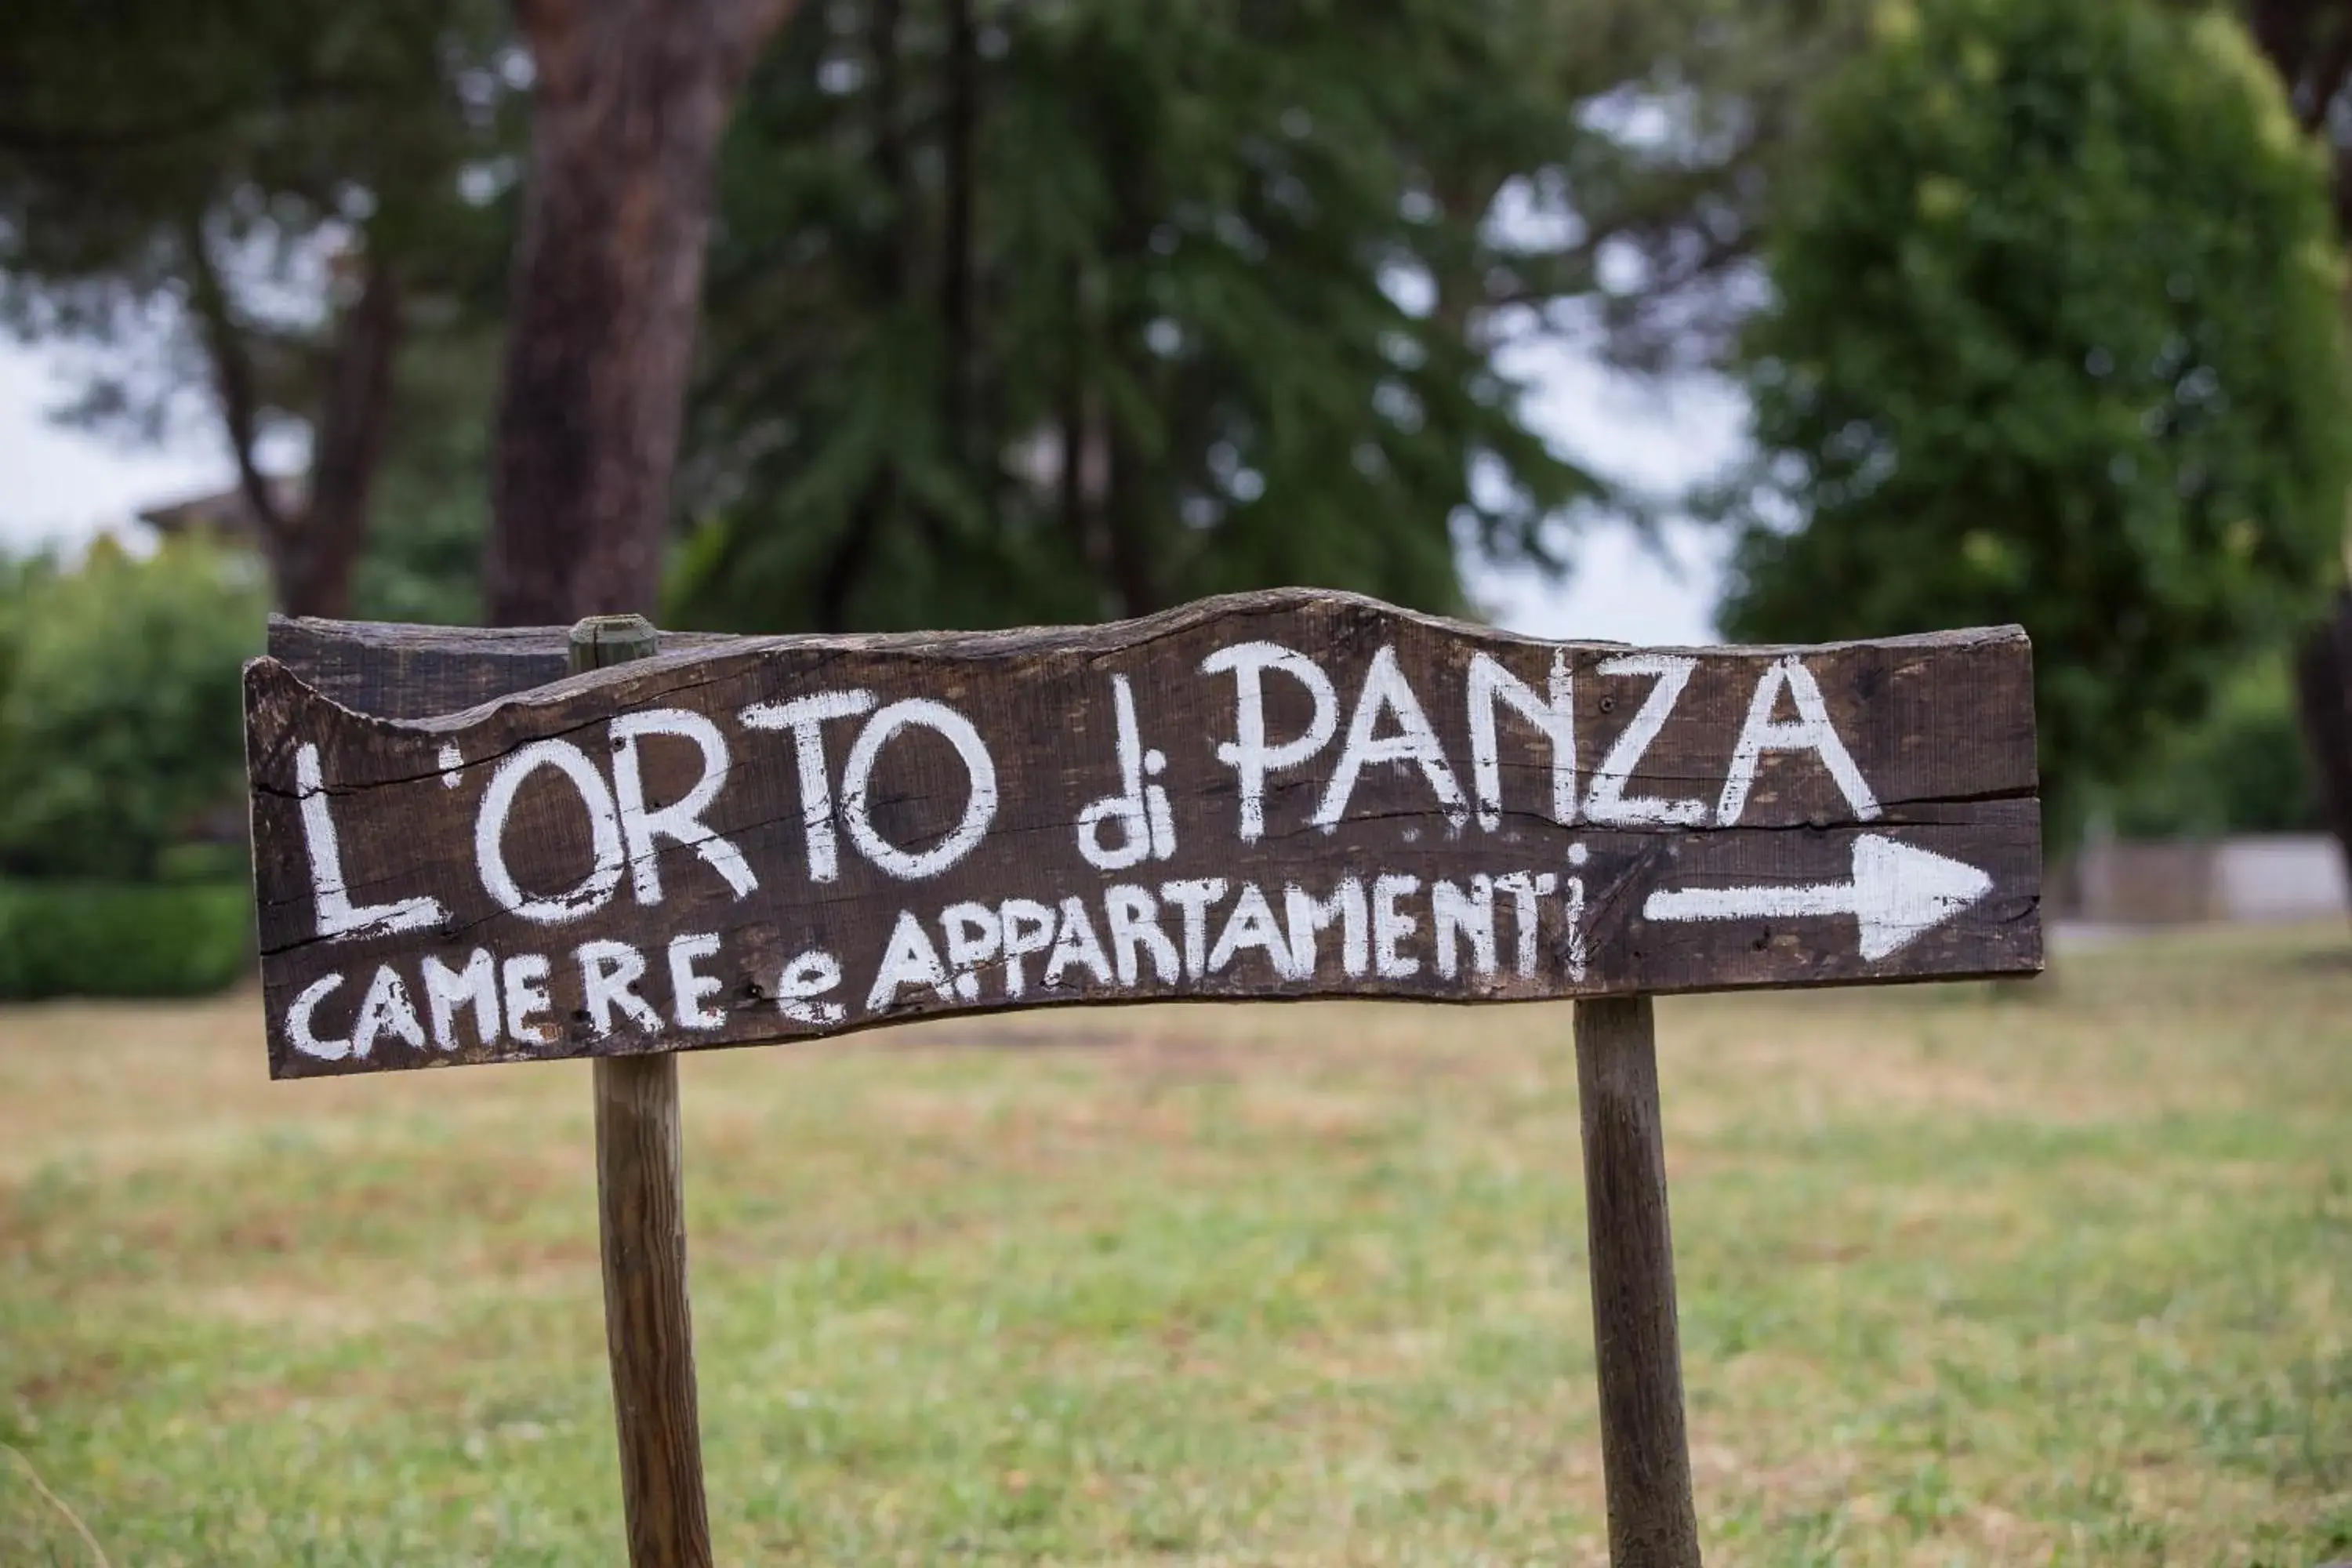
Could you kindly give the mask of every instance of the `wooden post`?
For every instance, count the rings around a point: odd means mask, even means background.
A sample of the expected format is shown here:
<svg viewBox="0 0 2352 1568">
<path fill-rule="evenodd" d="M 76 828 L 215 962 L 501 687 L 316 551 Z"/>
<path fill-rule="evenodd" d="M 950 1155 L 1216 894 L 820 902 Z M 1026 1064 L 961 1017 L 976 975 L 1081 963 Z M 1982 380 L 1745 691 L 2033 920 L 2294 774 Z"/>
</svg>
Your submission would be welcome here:
<svg viewBox="0 0 2352 1568">
<path fill-rule="evenodd" d="M 702 1474 L 686 1251 L 680 1117 L 676 1058 L 666 1053 L 597 1058 L 593 1064 L 599 1215 L 607 1334 L 631 1568 L 709 1568 L 712 1562 Z M 570 637 L 570 668 L 580 672 L 651 656 L 658 649 L 657 633 L 642 616 L 595 616 L 575 624 Z"/>
<path fill-rule="evenodd" d="M 967 634 L 675 640 L 651 679 L 654 630 L 633 617 L 491 632 L 281 621 L 243 677 L 268 1069 L 282 1078 L 593 1057 L 608 1334 L 634 1563 L 709 1564 L 687 1285 L 675 1048 L 820 1038 L 940 1014 L 1066 1003 L 1363 996 L 1470 1003 L 1579 997 L 1576 1029 L 1610 1542 L 1616 1568 L 1697 1568 L 1651 1004 L 1654 993 L 2009 976 L 2042 969 L 2040 824 L 2030 641 L 2017 626 L 1789 648 L 1705 648 L 1633 658 L 1618 645 L 1528 643 L 1331 592 L 1286 590 L 1213 599 L 1126 625 Z M 633 847 L 668 844 L 662 898 L 628 896 L 611 877 L 621 803 Z M 1410 721 L 1419 769 L 1367 768 L 1364 744 L 1387 704 Z M 1516 963 L 1501 962 L 1488 921 L 1462 964 L 1468 889 L 1506 895 Z M 1608 756 L 1581 820 L 1570 809 L 1577 756 Z M 1462 836 L 1465 782 L 1507 838 Z M 630 734 L 667 731 L 695 743 L 636 749 Z M 1335 747 L 1341 691 L 1357 693 L 1348 742 Z M 1791 701 L 1805 712 L 1802 739 L 1769 716 Z M 1759 750 L 1808 753 L 1759 777 Z M 556 896 L 591 855 L 606 875 Z M 369 714 L 445 715 L 434 724 L 385 723 Z M 1267 680 L 1288 710 L 1269 731 Z M 1570 677 L 1605 695 L 1569 705 Z M 542 766 L 572 778 L 523 790 Z M 1318 757 L 1328 781 L 1291 775 Z M 435 1000 L 430 1035 L 412 999 Z"/>
<path fill-rule="evenodd" d="M 1612 1568 L 1697 1568 L 1700 1564 L 1685 1427 L 1652 1003 L 1646 994 L 1578 1001 L 1575 1027 L 1610 1551 Z"/>
</svg>

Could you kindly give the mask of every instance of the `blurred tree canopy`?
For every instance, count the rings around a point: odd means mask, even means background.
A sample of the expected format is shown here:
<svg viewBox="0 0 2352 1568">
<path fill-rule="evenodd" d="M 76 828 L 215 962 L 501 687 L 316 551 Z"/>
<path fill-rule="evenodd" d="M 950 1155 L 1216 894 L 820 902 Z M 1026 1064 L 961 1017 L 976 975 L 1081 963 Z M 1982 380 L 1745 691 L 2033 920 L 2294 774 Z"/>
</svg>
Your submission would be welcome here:
<svg viewBox="0 0 2352 1568">
<path fill-rule="evenodd" d="M 1131 0 L 840 0 L 804 7 L 762 58 L 726 148 L 677 521 L 688 565 L 678 613 L 738 626 L 998 620 L 1143 606 L 1208 588 L 1291 579 L 1373 587 L 1422 605 L 1453 602 L 1456 543 L 1557 559 L 1564 542 L 1542 519 L 1595 487 L 1528 435 L 1490 356 L 1505 336 L 1562 330 L 1631 361 L 1700 357 L 1735 313 L 1770 161 L 1787 139 L 1803 83 L 1852 39 L 1858 0 L 1588 0 L 1568 8 L 1526 0 L 1222 1 L 1170 11 Z M 511 16 L 489 0 L 84 5 L 27 0 L 0 35 L 0 315 L 21 333 L 117 346 L 123 357 L 93 363 L 80 417 L 151 435 L 195 389 L 234 452 L 288 608 L 438 618 L 480 614 L 480 541 L 496 455 L 490 425 L 530 67 Z M 313 474 L 306 495 L 268 482 L 270 436 L 306 436 Z M 135 358 L 163 331 L 170 363 Z"/>
<path fill-rule="evenodd" d="M 2193 722 L 2161 724 L 2141 763 L 2123 778 L 2093 792 L 2091 812 L 2116 835 L 2136 839 L 2304 831 L 2320 826 L 2318 801 L 2301 736 L 2285 658 L 2272 653 L 2236 668 L 2219 689 L 2208 711 Z"/>
<path fill-rule="evenodd" d="M 2295 121 L 2305 132 L 2320 140 L 2328 152 L 2330 200 L 2340 230 L 2352 234 L 2352 10 L 2338 0 L 2246 0 L 2245 16 L 2252 36 L 2283 80 Z"/>
<path fill-rule="evenodd" d="M 802 10 L 751 80 L 725 154 L 681 499 L 693 521 L 667 613 L 674 621 L 740 627 L 965 625 L 1139 614 L 1202 594 L 1283 581 L 1349 587 L 1432 609 L 1458 607 L 1457 552 L 1558 565 L 1560 514 L 1601 487 L 1530 432 L 1492 353 L 1501 338 L 1566 318 L 1638 356 L 1681 334 L 1751 236 L 1764 156 L 1783 136 L 1794 61 L 1828 29 L 1817 7 L 1599 4 L 1566 8 L 1520 0 L 1256 0 L 1170 7 L 1129 0 L 982 6 L 970 0 L 843 0 Z"/>
<path fill-rule="evenodd" d="M 22 333 L 122 351 L 97 360 L 75 415 L 83 421 L 152 437 L 172 422 L 190 389 L 199 389 L 232 458 L 283 605 L 301 613 L 344 614 L 386 451 L 413 435 L 437 440 L 436 411 L 403 387 L 404 348 L 421 336 L 481 331 L 482 306 L 503 275 L 514 81 L 503 9 L 489 0 L 219 0 L 94 6 L 73 0 L 22 0 L 0 29 L 0 321 Z M 302 488 L 270 482 L 263 448 L 279 432 L 308 441 L 310 477 Z"/>
<path fill-rule="evenodd" d="M 478 625 L 484 613 L 482 559 L 489 516 L 488 467 L 499 336 L 493 322 L 460 319 L 412 333 L 401 355 L 389 410 L 384 459 L 377 479 L 367 545 L 353 563 L 349 614 L 360 618 L 449 625 Z"/>
<path fill-rule="evenodd" d="M 2275 79 L 2227 16 L 2058 0 L 1941 0 L 1886 7 L 1874 48 L 1823 91 L 1811 142 L 1767 250 L 1776 300 L 1752 323 L 1740 365 L 1754 405 L 1759 463 L 1727 503 L 1743 528 L 1724 624 L 1744 638 L 1820 638 L 2015 619 L 2034 637 L 2047 820 L 2053 843 L 2075 830 L 2089 790 L 2133 767 L 2161 726 L 2199 715 L 2247 655 L 2293 633 L 2336 575 L 2352 458 L 2336 251 L 2319 150 L 2300 134 Z"/>
</svg>

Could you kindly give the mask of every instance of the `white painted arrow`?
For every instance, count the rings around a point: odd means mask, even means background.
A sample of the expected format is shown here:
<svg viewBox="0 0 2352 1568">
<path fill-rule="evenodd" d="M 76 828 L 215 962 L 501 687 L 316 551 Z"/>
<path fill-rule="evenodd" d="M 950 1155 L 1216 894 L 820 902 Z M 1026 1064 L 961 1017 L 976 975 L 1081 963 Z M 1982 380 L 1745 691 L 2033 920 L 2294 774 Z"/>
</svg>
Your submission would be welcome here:
<svg viewBox="0 0 2352 1568">
<path fill-rule="evenodd" d="M 1726 921 L 1756 918 L 1796 918 L 1851 914 L 1857 918 L 1861 957 L 1874 962 L 1889 956 L 1981 899 L 1992 888 L 1992 878 L 1973 866 L 1878 835 L 1864 834 L 1853 840 L 1852 880 L 1820 884 L 1684 889 L 1653 891 L 1643 906 L 1644 919 L 1667 921 Z"/>
</svg>

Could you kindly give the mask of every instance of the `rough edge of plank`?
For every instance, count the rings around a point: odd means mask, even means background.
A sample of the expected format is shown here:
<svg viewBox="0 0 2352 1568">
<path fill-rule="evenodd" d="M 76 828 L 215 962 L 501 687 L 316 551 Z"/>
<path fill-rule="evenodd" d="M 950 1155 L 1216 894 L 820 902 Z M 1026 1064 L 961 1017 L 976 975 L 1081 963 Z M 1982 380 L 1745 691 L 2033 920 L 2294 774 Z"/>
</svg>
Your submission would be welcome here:
<svg viewBox="0 0 2352 1568">
<path fill-rule="evenodd" d="M 1287 588 L 1211 596 L 1139 618 L 1097 624 L 976 631 L 756 636 L 663 632 L 661 653 L 650 658 L 533 683 L 446 715 L 404 719 L 352 707 L 321 687 L 319 668 L 333 651 L 392 661 L 420 656 L 563 663 L 570 627 L 457 628 L 271 616 L 268 654 L 247 667 L 274 662 L 310 694 L 356 716 L 404 730 L 430 733 L 475 722 L 503 705 L 539 706 L 613 681 L 643 679 L 719 655 L 767 653 L 917 655 L 948 664 L 1045 652 L 1107 655 L 1129 650 L 1222 619 L 1285 614 L 1316 606 L 1341 606 L 1491 646 L 1613 649 L 1632 646 L 1605 639 L 1543 638 L 1411 609 L 1346 591 Z M 1815 644 L 1654 645 L 1658 651 L 1716 658 L 1816 654 L 1827 649 L 1950 650 L 2031 640 L 2022 626 L 2011 624 Z"/>
</svg>

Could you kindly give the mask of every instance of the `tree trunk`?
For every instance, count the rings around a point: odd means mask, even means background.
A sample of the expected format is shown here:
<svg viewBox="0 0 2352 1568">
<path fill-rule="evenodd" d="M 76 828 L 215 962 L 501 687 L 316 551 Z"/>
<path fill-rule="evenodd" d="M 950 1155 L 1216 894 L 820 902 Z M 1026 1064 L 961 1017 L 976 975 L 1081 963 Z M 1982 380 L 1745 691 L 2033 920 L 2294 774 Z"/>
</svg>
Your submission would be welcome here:
<svg viewBox="0 0 2352 1568">
<path fill-rule="evenodd" d="M 867 45 L 875 80 L 871 97 L 874 168 L 891 202 L 890 229 L 877 263 L 878 281 L 887 311 L 895 313 L 910 308 L 917 262 L 918 200 L 903 117 L 904 78 L 900 41 L 902 0 L 874 0 L 869 11 Z M 877 557 L 882 533 L 898 523 L 902 489 L 896 455 L 887 455 L 849 511 L 844 531 L 815 576 L 814 630 L 834 634 L 854 629 L 856 594 Z"/>
<path fill-rule="evenodd" d="M 349 612 L 352 576 L 366 535 L 371 498 L 389 419 L 393 368 L 402 333 L 398 287 L 390 268 L 371 252 L 364 257 L 361 294 L 337 320 L 314 424 L 312 473 L 307 502 L 292 505 L 258 466 L 257 448 L 265 412 L 247 332 L 211 251 L 201 214 L 184 220 L 180 237 L 190 272 L 189 305 L 210 364 L 218 409 L 255 531 L 270 571 L 278 606 L 289 615 L 341 617 Z"/>
<path fill-rule="evenodd" d="M 2324 622 L 2312 632 L 2299 651 L 2295 669 L 2300 725 L 2318 790 L 2321 808 L 2352 872 L 2352 593 L 2338 592 Z M 2352 74 L 2352 17 L 2346 15 L 2339 0 L 2254 0 L 2247 8 L 2248 29 L 2285 85 L 2299 125 L 2308 134 L 2321 132 Z M 2352 156 L 2331 142 L 2330 194 L 2341 237 L 2352 237 Z M 2352 294 L 2346 295 L 2347 310 L 2352 310 Z"/>
<path fill-rule="evenodd" d="M 214 260 L 201 212 L 191 212 L 180 221 L 180 238 L 190 277 L 188 302 L 209 366 L 217 407 L 238 476 L 239 488 L 273 572 L 278 567 L 278 543 L 288 525 L 267 476 L 258 468 L 257 453 L 262 408 L 250 349 L 225 279 Z"/>
<path fill-rule="evenodd" d="M 509 332 L 492 462 L 493 523 L 486 564 L 486 605 L 493 624 L 551 624 L 598 613 L 655 612 L 658 596 L 670 482 L 677 453 L 710 217 L 712 167 L 732 100 L 758 50 L 786 13 L 792 0 L 517 0 L 517 14 L 536 65 L 530 176 L 513 272 Z"/>
<path fill-rule="evenodd" d="M 2352 873 L 2352 592 L 2338 592 L 2326 618 L 2304 644 L 2295 664 L 2301 727 L 2310 756 L 2324 818 L 2346 856 L 2347 873 Z"/>
<path fill-rule="evenodd" d="M 337 323 L 314 433 L 310 492 L 304 508 L 281 521 L 280 535 L 271 542 L 278 597 L 288 614 L 342 617 L 350 613 L 352 578 L 368 531 L 371 501 L 390 418 L 394 365 L 402 336 L 399 289 L 390 268 L 371 254 L 364 262 L 360 293 Z"/>
<path fill-rule="evenodd" d="M 950 458 L 960 466 L 975 458 L 972 442 L 975 273 L 978 262 L 974 253 L 978 166 L 980 59 L 973 0 L 949 0 L 948 82 L 944 139 L 946 191 L 942 244 L 940 306 L 945 345 L 943 377 L 943 437 Z"/>
</svg>

